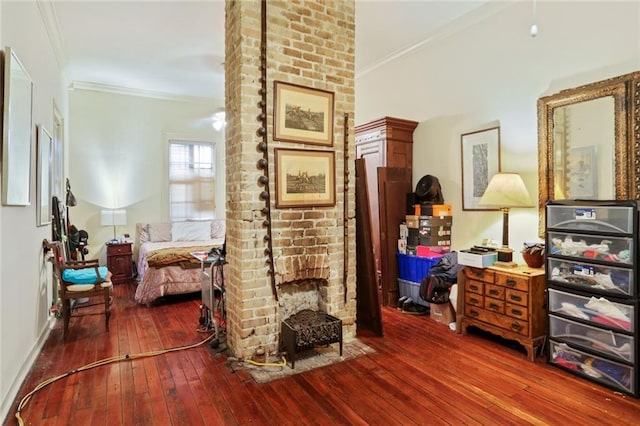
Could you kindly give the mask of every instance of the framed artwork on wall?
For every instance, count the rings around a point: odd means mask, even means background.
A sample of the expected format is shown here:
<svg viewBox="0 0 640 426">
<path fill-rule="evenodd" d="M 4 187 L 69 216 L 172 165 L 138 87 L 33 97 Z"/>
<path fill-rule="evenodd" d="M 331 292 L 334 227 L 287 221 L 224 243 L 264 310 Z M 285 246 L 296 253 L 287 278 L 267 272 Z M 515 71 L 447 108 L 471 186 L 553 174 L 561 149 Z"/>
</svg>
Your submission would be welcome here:
<svg viewBox="0 0 640 426">
<path fill-rule="evenodd" d="M 324 151 L 285 149 L 275 148 L 276 189 L 276 208 L 293 207 L 314 207 L 335 206 L 335 156 L 333 151 Z"/>
<path fill-rule="evenodd" d="M 52 174 L 53 139 L 50 133 L 42 125 L 38 125 L 37 142 L 37 226 L 43 226 L 51 223 Z"/>
<path fill-rule="evenodd" d="M 296 85 L 279 81 L 274 81 L 274 140 L 306 143 L 327 146 L 333 146 L 334 96 L 333 92 Z"/>
<path fill-rule="evenodd" d="M 30 189 L 32 138 L 33 133 L 32 122 L 33 82 L 11 47 L 6 47 L 3 54 L 4 86 L 2 124 L 3 129 L 2 138 L 2 205 L 26 206 L 30 204 Z"/>
<path fill-rule="evenodd" d="M 483 207 L 479 205 L 479 201 L 487 187 L 492 176 L 500 171 L 500 127 L 494 127 L 486 129 L 463 134 L 461 136 L 462 180 L 463 210 L 498 210 L 496 209 Z"/>
</svg>

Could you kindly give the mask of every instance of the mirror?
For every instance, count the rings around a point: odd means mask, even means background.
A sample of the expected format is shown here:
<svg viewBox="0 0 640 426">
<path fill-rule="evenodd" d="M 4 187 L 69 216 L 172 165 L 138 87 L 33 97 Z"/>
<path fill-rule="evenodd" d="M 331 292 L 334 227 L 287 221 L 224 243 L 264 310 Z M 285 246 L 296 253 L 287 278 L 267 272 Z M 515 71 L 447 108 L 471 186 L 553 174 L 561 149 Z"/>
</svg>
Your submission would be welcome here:
<svg viewBox="0 0 640 426">
<path fill-rule="evenodd" d="M 37 198 L 37 226 L 43 226 L 51 223 L 51 209 L 50 202 L 52 194 L 52 189 L 51 167 L 52 159 L 53 139 L 50 133 L 41 125 L 39 124 L 37 136 Z"/>
<path fill-rule="evenodd" d="M 29 191 L 31 170 L 32 108 L 33 83 L 29 75 L 14 52 L 10 47 L 6 47 L 4 52 L 3 119 L 2 158 L 2 204 L 7 205 L 29 205 Z"/>
<path fill-rule="evenodd" d="M 640 194 L 640 158 L 640 142 L 639 137 L 640 115 L 637 102 L 640 98 L 640 71 L 563 91 L 538 99 L 538 129 L 539 235 L 544 236 L 546 201 L 553 199 L 591 199 L 606 200 L 637 199 Z"/>
</svg>

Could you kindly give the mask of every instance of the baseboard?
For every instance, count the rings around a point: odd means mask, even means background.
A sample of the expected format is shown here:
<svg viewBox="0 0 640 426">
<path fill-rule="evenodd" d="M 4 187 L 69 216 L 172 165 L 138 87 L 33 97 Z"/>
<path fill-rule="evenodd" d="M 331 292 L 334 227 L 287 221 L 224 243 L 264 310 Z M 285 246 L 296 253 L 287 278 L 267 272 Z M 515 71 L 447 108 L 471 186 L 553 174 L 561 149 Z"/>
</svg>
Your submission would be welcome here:
<svg viewBox="0 0 640 426">
<path fill-rule="evenodd" d="M 0 407 L 0 419 L 8 419 L 9 414 L 12 418 L 15 413 L 9 413 L 21 387 L 41 351 L 55 324 L 57 319 L 54 315 L 49 315 L 48 326 L 43 328 L 44 329 L 16 375 L 13 379 L 11 385 L 8 390 L 7 395 L 3 395 Z"/>
</svg>

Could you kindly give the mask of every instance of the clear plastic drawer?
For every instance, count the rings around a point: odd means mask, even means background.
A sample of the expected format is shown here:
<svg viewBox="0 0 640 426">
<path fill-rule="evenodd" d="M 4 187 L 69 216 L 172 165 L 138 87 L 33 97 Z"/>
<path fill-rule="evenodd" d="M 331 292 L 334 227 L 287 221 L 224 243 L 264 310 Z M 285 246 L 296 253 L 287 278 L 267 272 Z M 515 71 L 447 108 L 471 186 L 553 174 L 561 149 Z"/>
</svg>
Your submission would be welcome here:
<svg viewBox="0 0 640 426">
<path fill-rule="evenodd" d="M 591 291 L 595 290 L 609 294 L 612 296 L 634 296 L 634 283 L 633 270 L 628 268 L 590 264 L 585 262 L 576 262 L 548 257 L 547 260 L 548 276 L 549 280 L 585 290 Z"/>
<path fill-rule="evenodd" d="M 559 313 L 591 322 L 596 326 L 604 326 L 630 332 L 634 332 L 635 316 L 634 306 L 613 302 L 603 297 L 586 297 L 574 294 L 564 292 L 554 289 L 549 289 L 549 311 L 555 313 Z"/>
<path fill-rule="evenodd" d="M 574 348 L 564 343 L 560 343 L 550 340 L 550 362 L 573 372 L 578 375 L 588 378 L 603 385 L 616 388 L 629 393 L 635 393 L 635 379 L 633 367 L 605 359 Z"/>
<path fill-rule="evenodd" d="M 590 231 L 606 233 L 629 234 L 633 233 L 633 225 L 634 209 L 630 206 L 583 206 L 547 205 L 546 220 L 548 228 L 561 229 L 572 231 Z"/>
<path fill-rule="evenodd" d="M 609 330 L 605 330 L 566 319 L 550 315 L 549 319 L 550 337 L 556 338 L 587 350 L 597 352 L 618 358 L 624 361 L 633 362 L 634 358 L 634 341 L 633 337 Z"/>
<path fill-rule="evenodd" d="M 549 231 L 547 241 L 548 253 L 579 258 L 600 260 L 613 263 L 627 264 L 631 264 L 634 258 L 633 248 L 634 244 L 634 239 L 627 237 L 601 236 L 596 236 Z"/>
</svg>

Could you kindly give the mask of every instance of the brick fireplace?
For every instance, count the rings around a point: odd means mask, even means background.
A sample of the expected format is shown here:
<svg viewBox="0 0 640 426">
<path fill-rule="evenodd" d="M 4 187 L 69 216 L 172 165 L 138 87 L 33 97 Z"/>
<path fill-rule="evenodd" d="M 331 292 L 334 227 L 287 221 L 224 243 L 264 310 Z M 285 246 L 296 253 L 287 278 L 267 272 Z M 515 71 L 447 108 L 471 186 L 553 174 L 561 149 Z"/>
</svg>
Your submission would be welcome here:
<svg viewBox="0 0 640 426">
<path fill-rule="evenodd" d="M 355 290 L 355 179 L 349 182 L 348 176 L 355 176 L 353 132 L 354 120 L 354 1 L 266 1 L 266 32 L 262 32 L 262 2 L 258 0 L 228 1 L 226 5 L 226 56 L 225 60 L 227 125 L 226 131 L 227 217 L 227 266 L 225 278 L 227 291 L 227 345 L 236 355 L 249 356 L 260 346 L 270 353 L 276 352 L 280 345 L 282 320 L 306 309 L 324 312 L 340 319 L 345 341 L 355 336 L 356 297 Z M 329 207 L 276 208 L 274 148 L 332 151 L 335 155 L 336 204 Z M 276 80 L 334 93 L 333 142 L 331 147 L 273 140 L 273 87 Z M 261 47 L 266 46 L 265 55 L 261 58 Z M 259 164 L 266 155 L 267 163 Z"/>
</svg>

